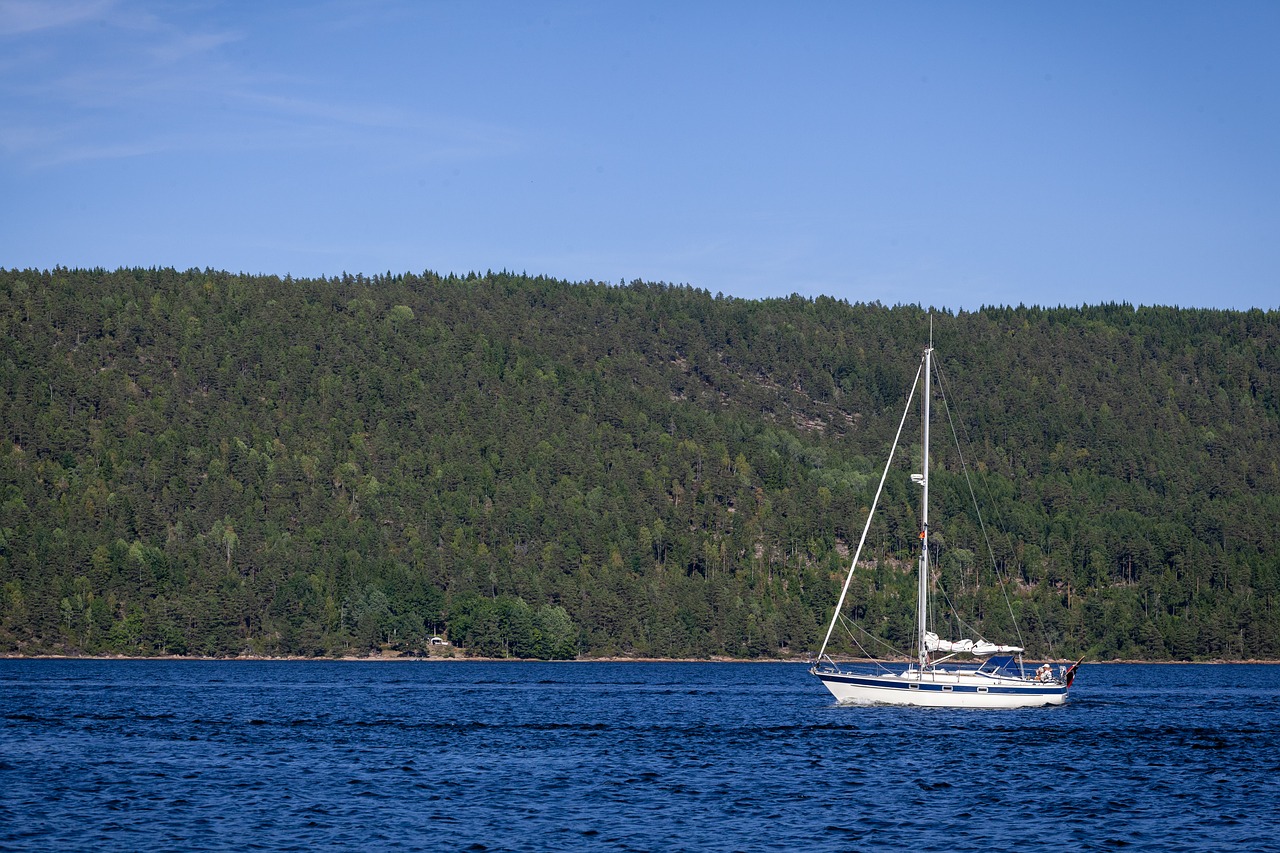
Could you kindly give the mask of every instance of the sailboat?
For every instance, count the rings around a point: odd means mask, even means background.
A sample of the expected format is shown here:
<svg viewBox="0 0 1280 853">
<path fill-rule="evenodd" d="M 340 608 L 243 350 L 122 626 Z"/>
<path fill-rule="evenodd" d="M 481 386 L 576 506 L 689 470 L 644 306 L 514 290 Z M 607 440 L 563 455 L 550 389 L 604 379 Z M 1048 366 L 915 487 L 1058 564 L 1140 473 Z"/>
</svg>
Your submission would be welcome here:
<svg viewBox="0 0 1280 853">
<path fill-rule="evenodd" d="M 969 639 L 943 640 L 929 626 L 930 564 L 929 531 L 929 434 L 933 348 L 930 334 L 930 345 L 926 347 L 874 500 L 817 660 L 810 670 L 841 704 L 879 704 L 963 708 L 1017 708 L 1059 705 L 1065 702 L 1080 661 L 1070 667 L 1045 664 L 1033 670 L 1023 663 L 1023 647 Z M 922 376 L 925 382 L 922 397 L 922 473 L 910 477 L 921 489 L 921 521 L 914 660 L 908 664 L 843 667 L 835 663 L 826 652 L 842 609 L 916 392 Z"/>
</svg>

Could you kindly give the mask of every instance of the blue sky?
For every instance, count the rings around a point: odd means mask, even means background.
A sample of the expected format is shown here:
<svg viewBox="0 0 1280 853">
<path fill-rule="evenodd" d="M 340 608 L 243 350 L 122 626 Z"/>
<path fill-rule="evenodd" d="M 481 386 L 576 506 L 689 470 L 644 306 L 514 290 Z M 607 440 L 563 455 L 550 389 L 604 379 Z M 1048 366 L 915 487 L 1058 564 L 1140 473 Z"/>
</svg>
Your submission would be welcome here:
<svg viewBox="0 0 1280 853">
<path fill-rule="evenodd" d="M 0 267 L 177 266 L 295 275 L 507 269 L 579 281 L 662 280 L 748 298 L 801 294 L 971 310 L 989 304 L 1081 305 L 1110 301 L 1234 309 L 1280 307 L 1280 5 L 1274 2 L 664 2 L 154 2 L 150 0 L 0 0 Z"/>
</svg>

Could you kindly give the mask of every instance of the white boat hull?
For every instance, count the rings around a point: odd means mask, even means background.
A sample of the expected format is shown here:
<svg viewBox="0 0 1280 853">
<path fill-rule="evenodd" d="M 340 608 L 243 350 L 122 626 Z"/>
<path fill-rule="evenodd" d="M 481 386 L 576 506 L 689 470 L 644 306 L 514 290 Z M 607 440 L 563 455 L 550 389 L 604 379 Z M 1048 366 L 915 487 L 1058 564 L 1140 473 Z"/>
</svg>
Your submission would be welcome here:
<svg viewBox="0 0 1280 853">
<path fill-rule="evenodd" d="M 840 704 L 875 704 L 908 706 L 991 709 L 1036 707 L 1064 704 L 1070 687 L 1059 681 L 1040 682 L 1035 680 L 973 672 L 930 671 L 909 670 L 903 673 L 865 674 L 815 668 L 812 673 L 819 678 Z"/>
</svg>

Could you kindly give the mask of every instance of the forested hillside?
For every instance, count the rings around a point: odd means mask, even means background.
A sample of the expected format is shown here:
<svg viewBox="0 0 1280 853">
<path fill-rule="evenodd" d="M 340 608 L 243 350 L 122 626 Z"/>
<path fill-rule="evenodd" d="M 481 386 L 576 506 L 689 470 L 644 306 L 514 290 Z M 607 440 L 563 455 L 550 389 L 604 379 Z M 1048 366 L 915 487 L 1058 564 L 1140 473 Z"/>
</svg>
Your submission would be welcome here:
<svg viewBox="0 0 1280 853">
<path fill-rule="evenodd" d="M 421 649 L 435 632 L 483 655 L 798 656 L 817 650 L 930 328 L 925 310 L 799 298 L 749 302 L 661 284 L 577 284 L 510 274 L 292 280 L 205 270 L 0 270 L 0 652 L 321 655 Z M 998 582 L 953 452 L 939 455 L 933 492 L 940 581 L 957 610 L 982 633 L 1005 636 L 1011 600 L 1030 654 L 1160 658 L 1280 658 L 1280 314 L 1104 305 L 1080 309 L 998 308 L 932 318 L 947 402 L 934 429 L 959 433 L 981 494 L 997 498 L 983 516 L 1005 584 Z M 856 574 L 849 608 L 865 629 L 901 647 L 909 646 L 915 534 L 909 452 L 888 479 L 885 514 L 871 528 L 869 566 Z"/>
</svg>

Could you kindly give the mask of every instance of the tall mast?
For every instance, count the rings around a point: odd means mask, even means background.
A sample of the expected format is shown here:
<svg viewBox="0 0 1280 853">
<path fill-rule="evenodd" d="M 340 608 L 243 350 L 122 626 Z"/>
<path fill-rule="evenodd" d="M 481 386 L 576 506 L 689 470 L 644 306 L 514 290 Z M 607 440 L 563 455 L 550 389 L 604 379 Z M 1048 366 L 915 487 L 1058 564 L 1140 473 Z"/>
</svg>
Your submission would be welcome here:
<svg viewBox="0 0 1280 853">
<path fill-rule="evenodd" d="M 924 386 L 922 400 L 922 449 L 921 550 L 918 583 L 918 644 L 919 664 L 923 672 L 928 658 L 925 635 L 927 628 L 929 569 L 929 515 L 930 429 L 932 330 L 931 320 L 930 342 L 923 355 Z"/>
</svg>

